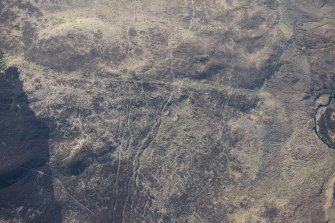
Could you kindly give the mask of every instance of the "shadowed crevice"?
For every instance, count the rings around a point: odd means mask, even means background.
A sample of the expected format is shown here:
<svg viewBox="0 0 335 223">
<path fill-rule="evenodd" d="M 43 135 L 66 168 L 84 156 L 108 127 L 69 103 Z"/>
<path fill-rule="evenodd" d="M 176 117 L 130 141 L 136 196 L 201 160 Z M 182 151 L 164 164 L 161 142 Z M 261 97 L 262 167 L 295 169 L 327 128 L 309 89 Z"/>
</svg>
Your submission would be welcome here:
<svg viewBox="0 0 335 223">
<path fill-rule="evenodd" d="M 0 74 L 0 177 L 0 217 L 6 219 L 18 219 L 24 222 L 52 222 L 56 223 L 61 222 L 61 210 L 59 204 L 55 201 L 52 180 L 52 174 L 48 165 L 49 156 L 48 138 L 49 140 L 49 130 L 47 126 L 43 121 L 38 119 L 30 108 L 28 98 L 23 89 L 23 85 L 19 78 L 18 68 L 11 67 L 6 70 L 4 74 Z"/>
</svg>

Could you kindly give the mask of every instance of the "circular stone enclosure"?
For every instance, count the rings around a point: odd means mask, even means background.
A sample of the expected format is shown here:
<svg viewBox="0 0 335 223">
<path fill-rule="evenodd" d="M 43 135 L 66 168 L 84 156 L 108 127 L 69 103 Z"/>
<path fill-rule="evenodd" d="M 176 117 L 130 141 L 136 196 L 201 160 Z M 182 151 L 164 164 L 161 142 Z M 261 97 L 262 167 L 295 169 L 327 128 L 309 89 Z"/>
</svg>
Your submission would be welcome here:
<svg viewBox="0 0 335 223">
<path fill-rule="evenodd" d="M 316 113 L 315 120 L 315 129 L 318 136 L 322 141 L 330 147 L 330 148 L 335 149 L 335 99 L 331 96 L 327 105 L 320 105 Z"/>
</svg>

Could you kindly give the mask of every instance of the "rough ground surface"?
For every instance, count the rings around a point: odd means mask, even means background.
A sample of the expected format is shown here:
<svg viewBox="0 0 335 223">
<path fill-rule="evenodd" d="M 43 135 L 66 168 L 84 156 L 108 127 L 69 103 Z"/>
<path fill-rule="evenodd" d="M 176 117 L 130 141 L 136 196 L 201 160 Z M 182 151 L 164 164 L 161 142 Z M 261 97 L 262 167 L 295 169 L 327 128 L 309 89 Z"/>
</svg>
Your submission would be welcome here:
<svg viewBox="0 0 335 223">
<path fill-rule="evenodd" d="M 0 7 L 0 80 L 0 222 L 66 222 L 97 223 L 216 222 L 258 223 L 273 222 L 335 222 L 334 186 L 335 176 L 335 151 L 328 146 L 334 139 L 333 103 L 330 98 L 335 88 L 335 2 L 331 0 L 169 0 L 94 0 L 0 0 Z"/>
</svg>

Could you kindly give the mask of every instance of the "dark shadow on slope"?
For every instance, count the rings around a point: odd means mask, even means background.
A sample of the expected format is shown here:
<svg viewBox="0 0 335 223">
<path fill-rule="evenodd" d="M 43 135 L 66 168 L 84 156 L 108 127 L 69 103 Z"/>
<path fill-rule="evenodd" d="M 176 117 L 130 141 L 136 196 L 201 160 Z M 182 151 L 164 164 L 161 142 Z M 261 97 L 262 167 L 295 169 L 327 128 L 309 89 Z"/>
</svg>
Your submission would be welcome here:
<svg viewBox="0 0 335 223">
<path fill-rule="evenodd" d="M 4 74 L 0 74 L 0 219 L 10 219 L 14 218 L 21 219 L 22 222 L 44 222 L 57 223 L 62 221 L 61 216 L 61 210 L 59 204 L 55 201 L 51 173 L 50 169 L 47 164 L 49 159 L 49 149 L 48 144 L 49 130 L 46 124 L 37 118 L 33 112 L 29 107 L 29 102 L 27 96 L 23 90 L 23 85 L 19 78 L 18 68 L 11 67 L 6 70 Z"/>
</svg>

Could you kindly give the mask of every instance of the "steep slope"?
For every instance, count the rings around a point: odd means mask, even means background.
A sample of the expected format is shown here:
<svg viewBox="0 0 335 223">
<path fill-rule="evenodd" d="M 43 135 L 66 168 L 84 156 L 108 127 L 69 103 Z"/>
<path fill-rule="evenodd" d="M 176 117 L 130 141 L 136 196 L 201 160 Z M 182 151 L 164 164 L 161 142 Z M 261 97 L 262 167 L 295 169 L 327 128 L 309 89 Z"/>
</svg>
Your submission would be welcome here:
<svg viewBox="0 0 335 223">
<path fill-rule="evenodd" d="M 37 118 L 45 120 L 50 132 L 47 138 L 48 157 L 41 173 L 53 180 L 53 196 L 61 208 L 62 222 L 335 222 L 333 204 L 334 164 L 335 153 L 316 135 L 314 118 L 318 109 L 334 90 L 335 60 L 335 5 L 332 1 L 296 0 L 263 0 L 251 1 L 201 0 L 91 1 L 80 0 L 16 1 L 3 0 L 0 4 L 0 18 L 2 25 L 0 49 L 4 52 L 6 63 L 19 68 L 23 89 L 29 100 L 29 107 Z M 19 210 L 15 218 L 24 222 L 37 220 L 27 220 Z M 28 167 L 28 172 L 35 176 L 38 167 Z M 19 180 L 12 185 L 21 185 Z"/>
</svg>

